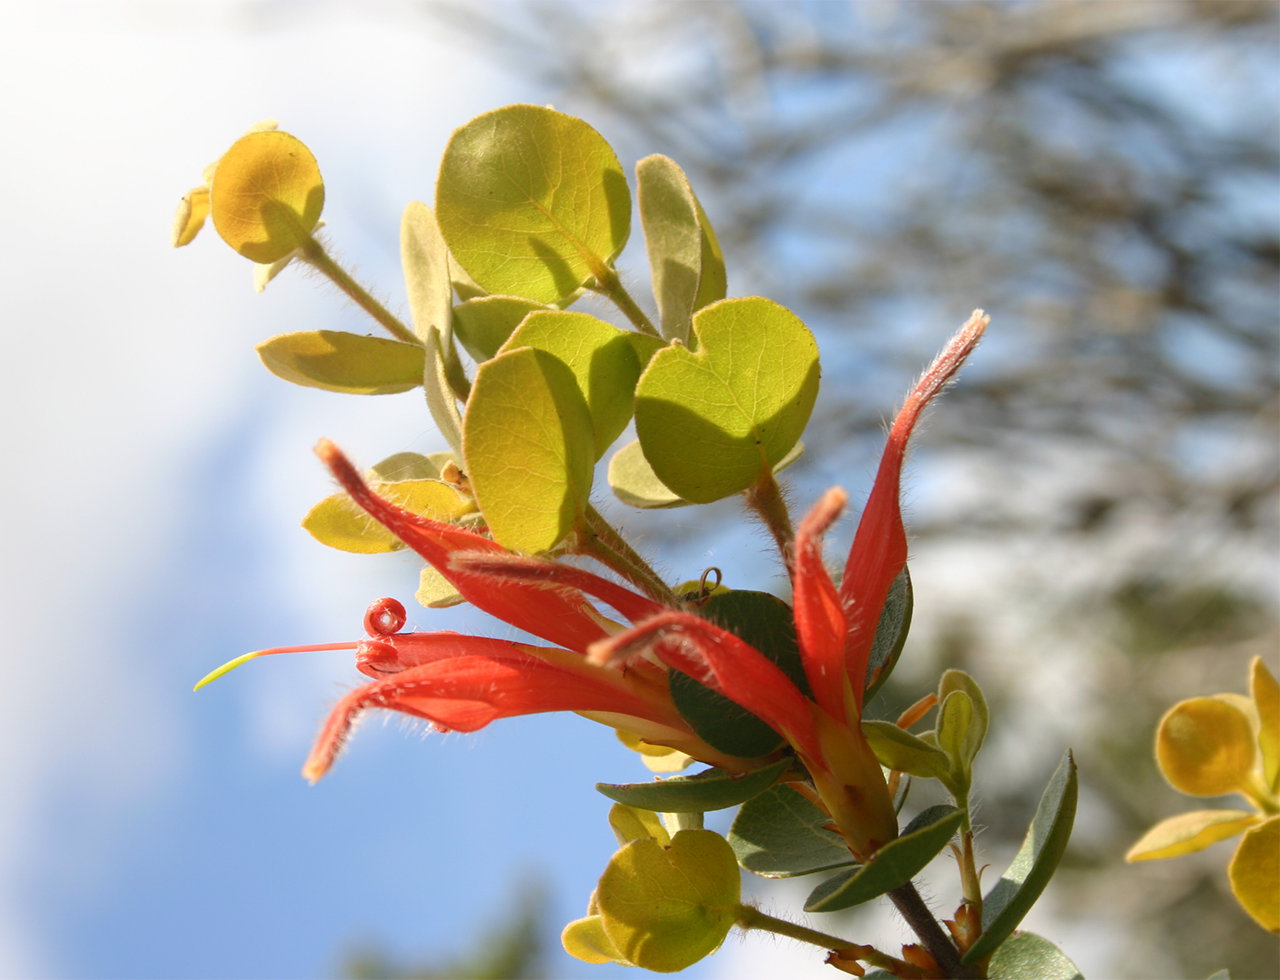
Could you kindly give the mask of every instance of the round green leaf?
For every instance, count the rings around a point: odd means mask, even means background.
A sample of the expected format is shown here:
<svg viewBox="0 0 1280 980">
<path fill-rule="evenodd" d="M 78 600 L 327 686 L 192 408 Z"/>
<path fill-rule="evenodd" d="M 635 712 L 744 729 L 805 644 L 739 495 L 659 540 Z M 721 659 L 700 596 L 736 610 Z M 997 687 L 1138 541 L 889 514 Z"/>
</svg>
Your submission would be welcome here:
<svg viewBox="0 0 1280 980">
<path fill-rule="evenodd" d="M 467 471 L 476 499 L 495 540 L 509 549 L 530 553 L 546 552 L 564 538 L 588 504 L 594 458 L 591 417 L 571 371 L 557 358 L 536 349 L 523 348 L 507 352 L 479 366 L 464 420 L 464 453 Z"/>
<path fill-rule="evenodd" d="M 1252 723 L 1243 711 L 1222 699 L 1201 697 L 1182 701 L 1172 707 L 1160 721 L 1156 738 L 1156 758 L 1162 773 L 1174 788 L 1189 795 L 1210 797 L 1234 792 L 1247 781 L 1255 760 L 1256 744 Z"/>
<path fill-rule="evenodd" d="M 1214 843 L 1238 835 L 1261 820 L 1254 812 L 1239 810 L 1203 810 L 1185 813 L 1163 820 L 1148 830 L 1139 841 L 1132 846 L 1126 855 L 1126 862 L 1170 858 L 1202 850 Z"/>
<path fill-rule="evenodd" d="M 767 790 L 792 763 L 788 758 L 751 773 L 736 775 L 714 768 L 686 777 L 675 777 L 642 783 L 620 784 L 596 783 L 596 791 L 621 804 L 666 813 L 706 812 L 736 806 Z"/>
<path fill-rule="evenodd" d="M 520 297 L 504 296 L 482 296 L 462 303 L 453 308 L 453 327 L 458 339 L 471 356 L 479 363 L 494 357 L 520 323 L 530 312 L 549 309 L 549 307 Z"/>
<path fill-rule="evenodd" d="M 675 162 L 664 156 L 652 154 L 636 164 L 638 210 L 644 232 L 654 294 L 659 309 L 661 330 L 663 337 L 687 343 L 692 314 L 703 307 L 725 297 L 726 281 L 723 257 L 713 231 L 684 173 Z"/>
<path fill-rule="evenodd" d="M 453 256 L 477 284 L 489 293 L 519 296 L 547 305 L 559 301 L 603 275 L 623 248 L 629 233 L 631 202 L 625 178 L 614 153 L 604 139 L 582 120 L 535 105 L 512 105 L 480 115 L 453 133 L 442 158 L 436 188 L 436 210 L 440 228 Z"/>
<path fill-rule="evenodd" d="M 774 786 L 743 804 L 733 823 L 727 838 L 742 868 L 763 877 L 776 878 L 798 876 L 845 866 L 856 863 L 842 837 L 827 828 L 832 819 L 818 807 L 786 784 Z"/>
<path fill-rule="evenodd" d="M 425 353 L 421 347 L 392 340 L 343 332 L 320 330 L 277 335 L 257 345 L 255 349 L 265 367 L 278 377 L 299 385 L 343 393 L 362 394 L 388 394 L 406 391 L 423 384 Z"/>
<path fill-rule="evenodd" d="M 688 967 L 718 948 L 736 919 L 740 893 L 739 871 L 731 848 L 719 834 L 701 829 L 678 832 L 665 847 L 652 839 L 637 839 L 616 853 L 600 879 L 595 898 L 606 936 L 616 951 L 630 963 L 657 972 L 675 972 Z"/>
<path fill-rule="evenodd" d="M 1273 933 L 1280 933 L 1280 817 L 1273 817 L 1246 832 L 1228 867 L 1228 876 L 1233 893 L 1243 909 L 1262 927 Z"/>
<path fill-rule="evenodd" d="M 451 452 L 439 452 L 426 455 L 410 452 L 400 452 L 386 458 L 370 467 L 367 476 L 370 481 L 387 482 L 424 479 L 439 480 L 445 465 L 449 462 L 457 464 L 457 460 Z"/>
<path fill-rule="evenodd" d="M 1007 870 L 983 900 L 982 920 L 983 932 L 961 959 L 966 964 L 977 962 L 997 949 L 1011 934 L 1047 886 L 1067 846 L 1074 820 L 1078 791 L 1076 766 L 1069 750 L 1045 789 L 1022 846 Z"/>
<path fill-rule="evenodd" d="M 636 389 L 636 430 L 645 456 L 660 481 L 681 497 L 696 503 L 710 503 L 755 484 L 764 469 L 774 467 L 796 446 L 812 409 L 819 382 L 818 351 L 810 331 L 791 312 L 769 300 L 753 297 L 716 302 L 695 314 L 692 325 L 697 351 L 675 344 L 654 354 Z"/>
<path fill-rule="evenodd" d="M 804 907 L 807 912 L 833 912 L 866 902 L 905 884 L 928 865 L 959 830 L 965 813 L 952 807 L 939 805 L 922 812 L 904 831 L 902 835 L 882 846 L 868 863 L 836 876 L 822 883 L 811 893 Z"/>
<path fill-rule="evenodd" d="M 1053 944 L 1039 935 L 1028 932 L 1022 932 L 1004 942 L 992 957 L 988 967 L 987 976 L 993 980 L 1085 980 L 1078 968 Z"/>
<path fill-rule="evenodd" d="M 571 370 L 591 415 L 596 459 L 603 455 L 629 423 L 633 409 L 635 387 L 641 372 L 641 364 L 629 339 L 631 334 L 588 314 L 570 312 L 530 312 L 503 345 L 502 351 L 529 347 L 544 351 L 559 359 Z"/>
<path fill-rule="evenodd" d="M 744 590 L 726 590 L 707 599 L 697 611 L 702 617 L 733 633 L 778 665 L 804 695 L 810 693 L 799 655 L 792 614 L 787 604 L 767 593 Z M 676 671 L 670 671 L 668 676 L 670 693 L 677 709 L 699 737 L 719 751 L 741 758 L 756 758 L 770 753 L 781 745 L 783 738 L 761 719 L 694 679 Z"/>
<path fill-rule="evenodd" d="M 272 264 L 302 245 L 318 224 L 324 201 L 324 189 L 316 160 L 303 143 L 287 133 L 273 130 L 249 133 L 236 141 L 218 161 L 210 189 L 210 211 L 217 233 L 240 254 L 259 264 Z"/>
</svg>

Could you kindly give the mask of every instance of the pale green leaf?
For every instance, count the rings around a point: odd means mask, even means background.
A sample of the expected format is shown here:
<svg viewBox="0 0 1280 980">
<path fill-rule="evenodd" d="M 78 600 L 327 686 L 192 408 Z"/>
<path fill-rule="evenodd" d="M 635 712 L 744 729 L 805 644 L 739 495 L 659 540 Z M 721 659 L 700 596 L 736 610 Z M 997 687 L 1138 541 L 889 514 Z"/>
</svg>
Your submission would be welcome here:
<svg viewBox="0 0 1280 980">
<path fill-rule="evenodd" d="M 1147 831 L 1128 851 L 1125 860 L 1130 862 L 1171 858 L 1201 850 L 1218 841 L 1233 837 L 1259 822 L 1260 818 L 1250 811 L 1224 809 L 1195 811 L 1181 814 L 1161 821 Z"/>
<path fill-rule="evenodd" d="M 509 549 L 530 553 L 544 552 L 560 542 L 585 511 L 589 498 L 594 460 L 591 416 L 571 372 L 559 359 L 530 347 L 507 352 L 479 366 L 464 420 L 464 455 L 471 486 L 495 540 Z"/>
<path fill-rule="evenodd" d="M 684 173 L 675 162 L 664 156 L 652 154 L 636 164 L 638 210 L 644 232 L 655 298 L 659 310 L 661 331 L 664 337 L 688 343 L 691 316 L 700 308 L 725 297 L 726 282 L 723 258 L 714 234 Z"/>
<path fill-rule="evenodd" d="M 430 565 L 425 565 L 420 571 L 419 587 L 415 592 L 415 600 L 426 608 L 439 609 L 452 607 L 461 604 L 465 601 L 452 584 L 437 569 Z"/>
<path fill-rule="evenodd" d="M 645 809 L 616 803 L 610 808 L 608 819 L 620 848 L 634 840 L 651 838 L 664 846 L 670 842 L 670 836 L 657 812 Z"/>
<path fill-rule="evenodd" d="M 600 879 L 595 898 L 606 936 L 621 956 L 639 967 L 658 972 L 676 972 L 689 966 L 717 949 L 734 923 L 740 898 L 740 879 L 736 860 L 727 842 L 713 831 L 685 830 L 675 834 L 666 848 L 653 839 L 637 839 L 616 853 Z"/>
<path fill-rule="evenodd" d="M 504 296 L 483 296 L 464 302 L 453 308 L 454 331 L 465 349 L 479 363 L 494 357 L 525 316 L 536 310 L 548 311 L 549 307 L 520 297 Z"/>
<path fill-rule="evenodd" d="M 423 349 L 415 345 L 382 338 L 335 331 L 319 330 L 277 335 L 257 345 L 255 349 L 265 367 L 278 377 L 299 385 L 337 392 L 356 394 L 391 394 L 409 390 L 422 384 L 425 356 Z"/>
<path fill-rule="evenodd" d="M 625 178 L 612 149 L 599 134 L 582 120 L 536 105 L 511 105 L 480 115 L 453 133 L 443 155 L 436 187 L 436 210 L 440 228 L 453 256 L 479 286 L 490 293 L 520 296 L 542 303 L 553 304 L 592 283 L 609 268 L 628 238 L 631 204 Z"/>
<path fill-rule="evenodd" d="M 622 330 L 588 314 L 556 311 L 530 313 L 505 343 L 499 353 L 523 347 L 535 348 L 556 357 L 570 369 L 591 415 L 596 459 L 602 455 L 629 423 L 633 409 L 635 387 L 640 375 L 641 365 L 630 340 L 631 332 Z"/>
<path fill-rule="evenodd" d="M 683 499 L 706 504 L 745 489 L 757 481 L 765 469 L 775 467 L 796 445 L 810 414 L 818 387 L 817 347 L 808 329 L 791 312 L 767 299 L 754 297 L 719 301 L 699 311 L 692 320 L 697 352 L 676 343 L 657 352 L 645 370 L 636 391 L 636 429 L 645 457 L 660 481 Z"/>
</svg>

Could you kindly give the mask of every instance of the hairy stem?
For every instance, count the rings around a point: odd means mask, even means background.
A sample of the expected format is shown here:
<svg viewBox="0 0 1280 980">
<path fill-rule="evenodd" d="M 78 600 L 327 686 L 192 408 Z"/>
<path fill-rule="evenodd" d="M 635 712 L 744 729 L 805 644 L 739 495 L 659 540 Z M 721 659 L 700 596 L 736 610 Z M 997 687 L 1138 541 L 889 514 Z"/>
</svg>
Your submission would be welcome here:
<svg viewBox="0 0 1280 980">
<path fill-rule="evenodd" d="M 913 883 L 909 882 L 887 893 L 899 912 L 917 936 L 928 953 L 934 958 L 945 977 L 965 980 L 982 976 L 975 968 L 961 965 L 959 952 L 918 893 Z"/>
<path fill-rule="evenodd" d="M 304 260 L 328 278 L 346 295 L 399 341 L 422 346 L 422 341 L 398 319 L 394 316 L 330 257 L 318 240 L 308 234 L 303 240 L 301 251 Z"/>
<path fill-rule="evenodd" d="M 586 511 L 587 527 L 579 528 L 577 552 L 594 558 L 622 576 L 654 600 L 667 604 L 674 604 L 674 595 L 661 578 L 594 507 L 588 506 Z"/>
<path fill-rule="evenodd" d="M 759 516 L 773 537 L 789 577 L 793 571 L 795 533 L 790 516 L 771 468 L 766 466 L 762 470 L 760 478 L 743 492 L 746 505 Z"/>
<path fill-rule="evenodd" d="M 660 336 L 659 332 L 623 286 L 615 270 L 611 268 L 605 268 L 598 271 L 595 276 L 596 284 L 592 289 L 612 301 L 639 331 L 655 336 Z"/>
</svg>

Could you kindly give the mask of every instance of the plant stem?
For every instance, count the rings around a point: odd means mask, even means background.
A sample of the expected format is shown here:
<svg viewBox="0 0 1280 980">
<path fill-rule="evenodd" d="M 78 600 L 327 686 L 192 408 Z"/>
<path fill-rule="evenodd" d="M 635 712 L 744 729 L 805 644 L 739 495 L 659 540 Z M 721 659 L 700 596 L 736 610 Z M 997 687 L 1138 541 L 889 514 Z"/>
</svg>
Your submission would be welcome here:
<svg viewBox="0 0 1280 980">
<path fill-rule="evenodd" d="M 790 516 L 771 468 L 766 466 L 762 470 L 760 478 L 743 492 L 746 505 L 758 515 L 773 537 L 778 548 L 789 577 L 793 571 L 795 534 Z"/>
<path fill-rule="evenodd" d="M 887 893 L 900 913 L 915 933 L 928 953 L 934 958 L 945 977 L 961 980 L 982 976 L 974 967 L 962 966 L 958 951 L 922 899 L 912 883 L 903 885 Z"/>
<path fill-rule="evenodd" d="M 784 920 L 770 916 L 749 905 L 742 904 L 738 906 L 736 924 L 744 930 L 756 929 L 766 931 L 823 948 L 844 953 L 848 958 L 862 961 L 871 966 L 899 974 L 898 968 L 906 966 L 901 961 L 880 951 L 869 945 L 857 944 Z"/>
<path fill-rule="evenodd" d="M 577 552 L 594 558 L 621 575 L 655 601 L 671 604 L 674 598 L 671 591 L 653 569 L 628 544 L 612 525 L 589 504 L 585 513 L 587 527 L 579 528 Z"/>
<path fill-rule="evenodd" d="M 827 949 L 850 949 L 859 945 L 803 926 L 770 916 L 751 906 L 743 904 L 738 906 L 736 923 L 739 927 L 747 930 L 756 929 L 770 932 Z"/>
<path fill-rule="evenodd" d="M 595 276 L 596 284 L 592 290 L 611 300 L 624 314 L 639 331 L 655 336 L 661 335 L 623 286 L 614 269 L 606 267 L 596 272 Z"/>
<path fill-rule="evenodd" d="M 402 342 L 422 346 L 422 340 L 395 317 L 331 258 L 318 240 L 308 234 L 303 241 L 301 248 L 302 258 L 309 264 L 331 280 L 339 289 L 397 339 Z"/>
</svg>

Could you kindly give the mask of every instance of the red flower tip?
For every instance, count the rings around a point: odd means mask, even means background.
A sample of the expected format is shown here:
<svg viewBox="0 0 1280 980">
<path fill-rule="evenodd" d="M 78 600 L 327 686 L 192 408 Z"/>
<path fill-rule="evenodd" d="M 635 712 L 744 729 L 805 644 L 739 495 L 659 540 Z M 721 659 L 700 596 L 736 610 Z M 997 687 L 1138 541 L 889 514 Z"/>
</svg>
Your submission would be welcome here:
<svg viewBox="0 0 1280 980">
<path fill-rule="evenodd" d="M 847 494 L 841 488 L 831 488 L 820 498 L 800 524 L 796 534 L 793 587 L 794 617 L 800 653 L 806 676 L 817 703 L 832 717 L 842 721 L 847 720 L 846 703 L 845 640 L 848 628 L 842 604 L 823 562 L 822 536 L 840 515 L 847 500 Z"/>
</svg>

